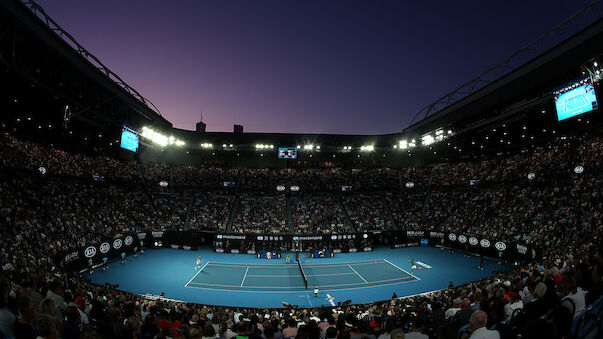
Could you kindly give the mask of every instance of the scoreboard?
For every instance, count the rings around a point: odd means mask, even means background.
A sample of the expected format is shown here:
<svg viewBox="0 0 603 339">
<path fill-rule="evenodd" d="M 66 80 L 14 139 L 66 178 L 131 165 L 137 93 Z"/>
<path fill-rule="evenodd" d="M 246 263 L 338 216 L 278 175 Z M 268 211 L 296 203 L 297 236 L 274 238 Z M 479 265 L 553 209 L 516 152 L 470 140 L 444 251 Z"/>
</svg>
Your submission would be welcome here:
<svg viewBox="0 0 603 339">
<path fill-rule="evenodd" d="M 138 148 L 139 144 L 139 139 L 138 132 L 135 130 L 124 126 L 121 137 L 121 142 L 120 147 L 133 152 L 136 152 Z"/>
<path fill-rule="evenodd" d="M 278 158 L 281 159 L 296 159 L 297 157 L 297 148 L 295 147 L 279 147 L 278 150 Z"/>
</svg>

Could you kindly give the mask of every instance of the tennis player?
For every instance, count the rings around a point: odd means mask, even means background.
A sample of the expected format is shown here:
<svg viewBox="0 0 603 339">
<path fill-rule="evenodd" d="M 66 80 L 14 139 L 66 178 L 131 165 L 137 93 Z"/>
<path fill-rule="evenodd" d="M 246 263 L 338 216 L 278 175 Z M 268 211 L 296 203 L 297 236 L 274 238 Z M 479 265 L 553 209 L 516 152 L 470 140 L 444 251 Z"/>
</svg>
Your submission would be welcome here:
<svg viewBox="0 0 603 339">
<path fill-rule="evenodd" d="M 196 261 L 196 263 L 195 270 L 200 269 L 202 261 L 201 255 L 200 257 L 199 255 Z"/>
<path fill-rule="evenodd" d="M 414 258 L 410 258 L 409 261 L 411 265 L 411 275 L 413 272 L 413 270 L 417 268 Z"/>
</svg>

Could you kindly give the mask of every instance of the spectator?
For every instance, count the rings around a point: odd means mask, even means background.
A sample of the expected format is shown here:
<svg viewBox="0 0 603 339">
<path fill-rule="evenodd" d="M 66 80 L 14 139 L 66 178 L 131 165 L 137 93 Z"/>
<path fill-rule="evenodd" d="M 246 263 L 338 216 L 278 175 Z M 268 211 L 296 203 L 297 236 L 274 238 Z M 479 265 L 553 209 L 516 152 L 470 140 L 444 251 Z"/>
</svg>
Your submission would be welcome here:
<svg viewBox="0 0 603 339">
<path fill-rule="evenodd" d="M 405 337 L 407 339 L 429 339 L 428 335 L 422 333 L 424 329 L 424 321 L 422 318 L 418 317 L 414 317 L 412 321 L 412 323 L 411 332 L 406 334 Z"/>
<path fill-rule="evenodd" d="M 487 314 L 482 311 L 476 311 L 471 315 L 470 322 L 470 328 L 471 334 L 470 339 L 500 339 L 500 334 L 495 330 L 489 330 L 485 327 L 487 323 Z"/>
</svg>

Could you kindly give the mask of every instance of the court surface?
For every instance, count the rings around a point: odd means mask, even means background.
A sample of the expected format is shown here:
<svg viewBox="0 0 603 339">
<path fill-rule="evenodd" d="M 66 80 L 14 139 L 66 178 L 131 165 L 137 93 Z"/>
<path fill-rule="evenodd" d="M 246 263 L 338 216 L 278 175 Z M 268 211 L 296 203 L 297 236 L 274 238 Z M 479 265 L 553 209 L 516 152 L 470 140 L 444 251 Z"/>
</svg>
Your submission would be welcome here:
<svg viewBox="0 0 603 339">
<path fill-rule="evenodd" d="M 306 288 L 302 274 L 297 264 L 250 265 L 213 262 L 207 262 L 184 287 L 196 288 L 241 291 L 274 292 L 305 292 Z M 420 279 L 385 259 L 352 262 L 303 264 L 302 268 L 307 279 L 309 289 L 330 290 L 355 289 L 395 284 L 413 281 Z"/>
<path fill-rule="evenodd" d="M 349 300 L 353 303 L 362 303 L 389 300 L 394 292 L 400 297 L 418 294 L 446 288 L 450 282 L 458 285 L 488 277 L 492 272 L 509 268 L 486 258 L 484 270 L 478 268 L 480 258 L 433 247 L 415 247 L 396 249 L 379 247 L 371 252 L 337 254 L 334 258 L 310 258 L 302 253 L 303 268 L 309 283 L 306 291 L 298 265 L 285 263 L 285 259 L 258 259 L 255 255 L 222 253 L 216 253 L 208 248 L 191 251 L 164 248 L 160 249 L 149 249 L 137 257 L 127 256 L 127 263 L 111 262 L 107 271 L 97 270 L 87 277 L 97 284 L 118 284 L 120 290 L 146 295 L 158 296 L 164 293 L 166 298 L 182 301 L 213 305 L 252 307 L 283 307 L 283 302 L 302 307 L 329 306 Z M 411 273 L 409 258 L 415 258 L 418 268 Z M 195 269 L 197 256 L 202 256 L 201 269 Z M 313 287 L 319 287 L 319 296 L 313 297 Z M 283 258 L 288 255 L 296 257 L 290 253 L 283 253 Z"/>
</svg>

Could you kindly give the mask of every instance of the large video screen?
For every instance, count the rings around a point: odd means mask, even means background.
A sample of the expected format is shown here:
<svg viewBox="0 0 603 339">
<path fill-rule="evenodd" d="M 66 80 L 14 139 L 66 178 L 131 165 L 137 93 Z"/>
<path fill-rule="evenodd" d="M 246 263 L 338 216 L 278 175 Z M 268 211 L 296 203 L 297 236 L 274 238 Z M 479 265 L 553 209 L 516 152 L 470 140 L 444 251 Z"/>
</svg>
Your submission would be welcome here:
<svg viewBox="0 0 603 339">
<path fill-rule="evenodd" d="M 121 142 L 120 147 L 133 152 L 136 152 L 139 146 L 139 137 L 137 133 L 129 129 L 124 128 L 121 137 Z"/>
<path fill-rule="evenodd" d="M 593 84 L 589 82 L 558 94 L 555 98 L 555 103 L 558 121 L 568 119 L 584 113 L 589 112 L 598 108 L 598 104 Z"/>
<path fill-rule="evenodd" d="M 278 158 L 281 159 L 296 159 L 297 155 L 297 151 L 296 147 L 279 147 L 278 152 Z"/>
</svg>

